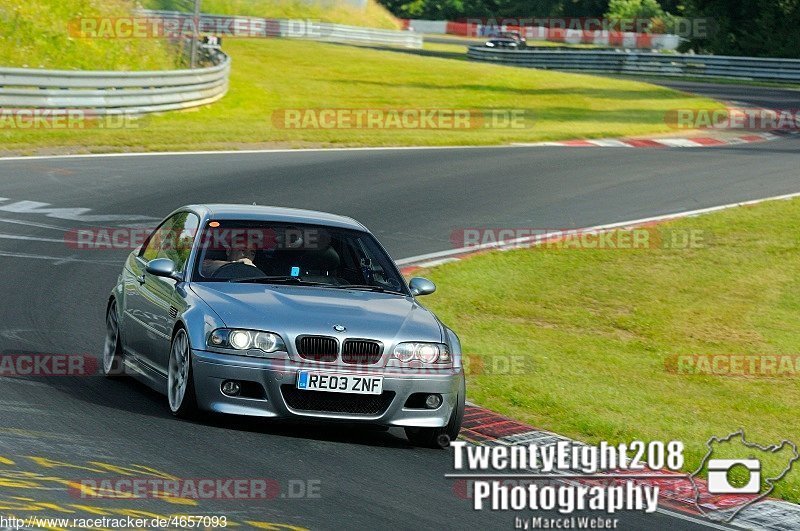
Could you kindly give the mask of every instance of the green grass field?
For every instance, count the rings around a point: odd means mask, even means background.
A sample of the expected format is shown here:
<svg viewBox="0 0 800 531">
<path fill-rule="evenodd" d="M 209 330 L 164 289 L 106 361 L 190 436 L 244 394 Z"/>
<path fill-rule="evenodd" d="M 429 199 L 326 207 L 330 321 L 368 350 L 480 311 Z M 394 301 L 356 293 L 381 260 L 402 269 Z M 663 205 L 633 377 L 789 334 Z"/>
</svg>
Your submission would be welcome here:
<svg viewBox="0 0 800 531">
<path fill-rule="evenodd" d="M 510 375 L 472 374 L 468 377 L 468 396 L 474 402 L 530 424 L 588 442 L 679 439 L 687 443 L 687 470 L 697 465 L 705 453 L 704 441 L 744 427 L 749 439 L 766 445 L 788 439 L 800 444 L 796 405 L 800 402 L 800 366 L 793 377 L 690 375 L 667 371 L 667 360 L 676 355 L 798 355 L 800 346 L 800 200 L 771 202 L 672 222 L 658 227 L 661 236 L 695 230 L 705 240 L 690 249 L 523 249 L 483 254 L 418 273 L 435 281 L 439 291 L 424 300 L 461 337 L 466 355 L 485 359 L 489 367 L 494 356 L 520 356 L 522 369 Z M 800 467 L 796 466 L 789 477 L 779 484 L 775 494 L 795 502 L 800 501 Z M 765 467 L 779 467 L 777 459 L 765 461 Z"/>
<path fill-rule="evenodd" d="M 101 151 L 240 148 L 273 146 L 458 145 L 498 144 L 582 137 L 607 137 L 669 132 L 663 116 L 668 109 L 716 106 L 710 101 L 644 83 L 428 57 L 341 45 L 274 39 L 228 40 L 224 47 L 233 59 L 230 92 L 220 101 L 204 108 L 144 118 L 136 129 L 32 130 L 0 128 L 0 140 L 7 152 L 32 152 L 42 148 L 84 152 Z M 518 109 L 534 117 L 522 128 L 424 129 L 281 129 L 272 125 L 273 110 L 307 108 Z"/>
<path fill-rule="evenodd" d="M 15 67 L 83 69 L 139 70 L 177 68 L 180 54 L 163 40 L 151 39 L 96 39 L 72 37 L 68 27 L 69 22 L 80 17 L 129 17 L 134 3 L 128 0 L 32 0 L 28 1 L 0 0 L 0 66 Z"/>
<path fill-rule="evenodd" d="M 130 16 L 136 4 L 133 0 L 0 0 L 0 66 L 42 68 L 131 70 L 170 69 L 181 66 L 180 51 L 162 39 L 131 38 L 127 39 L 101 38 L 81 38 L 68 25 L 82 17 L 99 17 L 113 19 Z M 380 28 L 400 29 L 400 22 L 374 0 L 368 0 L 366 9 L 358 9 L 344 2 L 334 0 L 313 2 L 302 0 L 278 0 L 265 2 L 253 0 L 203 0 L 203 11 L 209 13 L 284 18 L 306 19 Z M 182 0 L 144 0 L 143 7 L 186 11 L 190 4 Z"/>
<path fill-rule="evenodd" d="M 456 43 L 432 42 L 424 39 L 423 44 L 423 50 L 452 53 L 457 53 L 464 56 L 462 58 L 466 60 L 467 46 L 466 44 Z"/>
<path fill-rule="evenodd" d="M 248 16 L 269 18 L 308 19 L 359 26 L 363 26 L 388 29 L 400 29 L 401 24 L 393 15 L 375 0 L 368 0 L 365 9 L 360 9 L 340 0 L 318 0 L 314 1 L 300 0 L 202 0 L 202 8 L 203 13 Z M 143 4 L 146 8 L 185 11 L 189 10 L 189 2 L 181 0 L 144 0 Z"/>
</svg>

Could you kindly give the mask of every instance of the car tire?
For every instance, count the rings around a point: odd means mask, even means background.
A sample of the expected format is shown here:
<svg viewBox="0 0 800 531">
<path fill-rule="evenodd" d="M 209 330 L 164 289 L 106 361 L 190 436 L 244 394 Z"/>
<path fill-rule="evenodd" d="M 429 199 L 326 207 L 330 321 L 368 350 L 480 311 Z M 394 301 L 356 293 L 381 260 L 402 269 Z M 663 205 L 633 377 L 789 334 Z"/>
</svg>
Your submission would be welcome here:
<svg viewBox="0 0 800 531">
<path fill-rule="evenodd" d="M 117 310 L 116 301 L 112 299 L 108 306 L 106 317 L 106 334 L 102 359 L 101 360 L 103 375 L 107 378 L 118 378 L 124 375 L 124 354 L 122 346 L 121 332 L 119 325 L 119 318 Z"/>
<path fill-rule="evenodd" d="M 456 405 L 452 412 L 447 425 L 437 428 L 428 428 L 406 427 L 405 432 L 410 443 L 415 446 L 429 448 L 446 448 L 450 441 L 456 440 L 460 431 L 463 419 L 465 408 L 465 386 L 463 382 L 456 401 Z"/>
<path fill-rule="evenodd" d="M 188 419 L 196 416 L 198 409 L 193 377 L 191 349 L 189 343 L 188 336 L 184 328 L 178 328 L 174 335 L 171 343 L 168 370 L 167 393 L 168 403 L 171 413 L 176 417 Z"/>
</svg>

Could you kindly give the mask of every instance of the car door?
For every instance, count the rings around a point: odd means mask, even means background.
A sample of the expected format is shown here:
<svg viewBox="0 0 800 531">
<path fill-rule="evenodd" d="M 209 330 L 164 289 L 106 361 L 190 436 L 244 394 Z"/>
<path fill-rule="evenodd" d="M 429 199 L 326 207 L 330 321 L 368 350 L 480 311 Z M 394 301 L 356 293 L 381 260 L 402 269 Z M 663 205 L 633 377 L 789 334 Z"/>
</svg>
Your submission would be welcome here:
<svg viewBox="0 0 800 531">
<path fill-rule="evenodd" d="M 171 216 L 160 224 L 148 237 L 140 249 L 129 256 L 123 276 L 125 291 L 125 301 L 122 328 L 124 344 L 127 352 L 135 357 L 138 361 L 142 356 L 142 350 L 146 350 L 150 331 L 147 323 L 151 320 L 146 313 L 147 307 L 144 302 L 141 287 L 145 281 L 145 266 L 148 261 L 158 256 L 166 232 L 170 231 L 175 218 Z"/>
<path fill-rule="evenodd" d="M 182 289 L 176 289 L 178 282 L 173 279 L 155 276 L 146 271 L 147 262 L 156 258 L 169 258 L 175 263 L 177 271 L 184 273 L 189 266 L 188 260 L 194 240 L 198 232 L 199 218 L 196 214 L 187 211 L 177 213 L 164 222 L 152 235 L 132 262 L 131 272 L 134 279 L 133 285 L 134 295 L 128 298 L 126 311 L 131 318 L 133 331 L 127 342 L 135 353 L 139 364 L 158 374 L 166 376 L 172 329 L 177 318 L 185 309 L 185 301 Z"/>
</svg>

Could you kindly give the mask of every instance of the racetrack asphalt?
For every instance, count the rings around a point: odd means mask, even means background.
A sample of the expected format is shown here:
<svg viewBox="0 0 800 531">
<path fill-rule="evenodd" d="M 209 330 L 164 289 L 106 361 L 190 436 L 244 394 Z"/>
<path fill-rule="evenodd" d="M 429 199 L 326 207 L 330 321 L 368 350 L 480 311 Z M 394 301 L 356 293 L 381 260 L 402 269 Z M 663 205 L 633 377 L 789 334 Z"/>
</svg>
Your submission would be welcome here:
<svg viewBox="0 0 800 531">
<path fill-rule="evenodd" d="M 405 149 L 63 158 L 0 161 L 0 261 L 3 303 L 0 307 L 2 353 L 31 352 L 99 355 L 103 344 L 105 302 L 128 251 L 77 251 L 62 242 L 69 228 L 124 224 L 140 215 L 159 219 L 181 204 L 208 202 L 260 203 L 323 210 L 352 216 L 371 228 L 396 259 L 451 248 L 450 232 L 466 227 L 573 228 L 627 220 L 800 191 L 797 139 L 789 137 L 761 144 L 691 149 L 591 149 L 506 147 L 458 149 Z M 172 419 L 164 398 L 131 381 L 112 382 L 93 376 L 52 378 L 0 378 L 0 512 L 60 516 L 129 509 L 154 512 L 225 515 L 238 522 L 257 521 L 312 528 L 507 529 L 513 526 L 515 512 L 473 511 L 468 500 L 459 498 L 444 475 L 453 471 L 450 451 L 412 449 L 399 432 L 270 423 L 245 419 L 213 418 L 198 423 Z M 121 477 L 129 470 L 110 472 L 97 462 L 127 467 L 144 465 L 183 478 L 269 478 L 278 481 L 284 496 L 271 500 L 202 500 L 197 507 L 176 505 L 160 499 L 86 500 L 71 494 L 65 484 L 45 477 L 73 478 Z M 662 514 L 621 513 L 621 529 L 695 529 L 703 525 Z M 787 107 L 784 91 L 747 87 L 754 104 Z M 289 480 L 296 486 L 319 480 L 319 498 L 289 497 Z M 116 215 L 115 221 L 74 219 L 86 215 Z M 46 212 L 42 208 L 84 208 L 92 211 Z M 734 90 L 726 84 L 713 96 Z"/>
</svg>

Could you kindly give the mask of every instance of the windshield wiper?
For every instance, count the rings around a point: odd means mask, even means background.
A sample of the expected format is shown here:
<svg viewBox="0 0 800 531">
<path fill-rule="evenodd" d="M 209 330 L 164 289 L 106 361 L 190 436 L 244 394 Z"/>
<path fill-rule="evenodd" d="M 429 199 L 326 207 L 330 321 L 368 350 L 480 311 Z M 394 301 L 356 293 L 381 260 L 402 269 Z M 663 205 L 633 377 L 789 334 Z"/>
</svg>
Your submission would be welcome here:
<svg viewBox="0 0 800 531">
<path fill-rule="evenodd" d="M 228 282 L 237 283 L 291 283 L 307 285 L 324 286 L 328 286 L 328 284 L 304 280 L 298 277 L 292 276 L 263 276 L 259 277 L 232 278 L 228 280 Z"/>
<path fill-rule="evenodd" d="M 375 285 L 366 285 L 353 284 L 349 285 L 340 285 L 335 287 L 342 289 L 351 289 L 381 292 L 403 294 L 402 292 L 385 288 L 381 286 Z"/>
<path fill-rule="evenodd" d="M 228 282 L 237 283 L 292 283 L 300 285 L 309 285 L 313 286 L 337 289 L 350 289 L 370 291 L 385 293 L 394 293 L 404 295 L 402 292 L 385 288 L 377 285 L 356 284 L 344 285 L 331 284 L 304 280 L 300 277 L 288 276 L 264 276 L 262 277 L 256 277 L 234 278 L 228 280 Z"/>
</svg>

